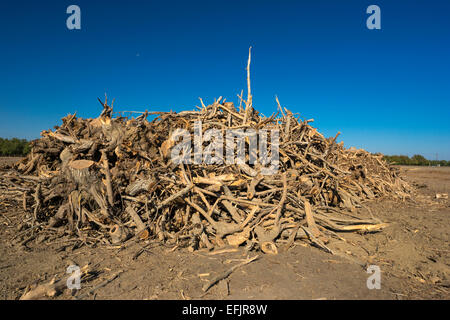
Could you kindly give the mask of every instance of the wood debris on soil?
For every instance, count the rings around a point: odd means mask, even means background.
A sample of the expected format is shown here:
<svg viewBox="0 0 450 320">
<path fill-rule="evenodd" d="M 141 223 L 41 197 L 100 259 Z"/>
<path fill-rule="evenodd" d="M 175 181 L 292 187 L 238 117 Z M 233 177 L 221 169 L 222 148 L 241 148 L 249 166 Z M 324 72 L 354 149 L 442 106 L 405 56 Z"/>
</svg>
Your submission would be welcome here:
<svg viewBox="0 0 450 320">
<path fill-rule="evenodd" d="M 337 232 L 363 231 L 370 232 L 381 230 L 385 225 L 375 217 L 355 218 L 355 208 L 363 207 L 365 201 L 385 196 L 401 199 L 409 198 L 411 190 L 408 184 L 399 177 L 397 169 L 391 167 L 379 156 L 360 149 L 346 148 L 336 141 L 338 136 L 326 138 L 310 125 L 313 120 L 303 120 L 278 103 L 277 113 L 267 118 L 253 108 L 248 72 L 248 99 L 244 99 L 241 93 L 239 107 L 220 98 L 207 107 L 202 102 L 198 110 L 175 112 L 144 112 L 134 118 L 135 113 L 113 112 L 113 104 L 109 105 L 107 99 L 101 102 L 103 110 L 98 118 L 86 119 L 71 115 L 64 117 L 61 125 L 41 133 L 41 138 L 32 142 L 32 152 L 12 168 L 1 171 L 0 190 L 0 202 L 25 208 L 26 228 L 33 228 L 33 234 L 46 228 L 61 229 L 84 243 L 97 242 L 119 244 L 135 236 L 139 239 L 152 239 L 182 247 L 188 247 L 192 251 L 202 249 L 212 250 L 227 246 L 243 246 L 272 253 L 283 247 L 280 243 L 292 243 L 302 239 L 326 250 L 327 239 Z M 245 163 L 176 163 L 170 155 L 177 142 L 172 139 L 172 133 L 181 127 L 191 133 L 191 140 L 199 146 L 193 133 L 199 120 L 203 131 L 214 128 L 222 133 L 230 129 L 240 129 L 258 134 L 261 130 L 279 130 L 279 169 L 272 175 L 262 175 L 262 164 L 249 164 L 247 153 Z M 249 150 L 251 138 L 243 138 L 245 150 Z M 205 151 L 210 142 L 202 140 L 199 145 Z M 223 142 L 224 150 L 230 146 Z M 198 156 L 194 151 L 191 158 Z"/>
</svg>

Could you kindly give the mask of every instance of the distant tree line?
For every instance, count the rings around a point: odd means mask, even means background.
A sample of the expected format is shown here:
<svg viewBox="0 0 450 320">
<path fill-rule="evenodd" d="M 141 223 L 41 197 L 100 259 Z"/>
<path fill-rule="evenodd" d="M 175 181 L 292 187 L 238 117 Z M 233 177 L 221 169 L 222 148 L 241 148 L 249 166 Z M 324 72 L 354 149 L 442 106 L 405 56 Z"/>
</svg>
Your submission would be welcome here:
<svg viewBox="0 0 450 320">
<path fill-rule="evenodd" d="M 24 156 L 30 152 L 31 148 L 29 141 L 25 139 L 20 139 L 16 138 L 8 139 L 0 138 L 0 156 Z"/>
<path fill-rule="evenodd" d="M 421 155 L 415 155 L 410 158 L 408 156 L 404 155 L 393 155 L 391 156 L 385 155 L 384 158 L 386 161 L 392 164 L 404 165 L 433 166 L 438 166 L 436 165 L 445 166 L 450 166 L 450 161 L 442 160 L 429 160 L 424 157 Z"/>
</svg>

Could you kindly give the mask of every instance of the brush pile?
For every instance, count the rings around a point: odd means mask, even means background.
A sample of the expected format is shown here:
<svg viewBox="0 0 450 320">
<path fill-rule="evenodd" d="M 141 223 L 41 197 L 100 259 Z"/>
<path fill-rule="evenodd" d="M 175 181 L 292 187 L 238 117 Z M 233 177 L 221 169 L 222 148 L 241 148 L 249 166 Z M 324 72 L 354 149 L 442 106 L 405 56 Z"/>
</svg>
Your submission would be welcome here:
<svg viewBox="0 0 450 320">
<path fill-rule="evenodd" d="M 278 114 L 266 118 L 253 109 L 249 85 L 249 95 L 243 107 L 218 99 L 211 105 L 199 107 L 196 111 L 143 113 L 136 118 L 115 114 L 105 98 L 102 112 L 97 119 L 83 119 L 70 114 L 62 119 L 62 125 L 41 133 L 42 138 L 33 141 L 31 153 L 11 170 L 3 172 L 0 187 L 0 201 L 22 203 L 26 213 L 24 220 L 26 227 L 34 230 L 57 229 L 79 238 L 83 243 L 106 243 L 119 244 L 132 237 L 143 239 L 151 238 L 192 250 L 244 245 L 270 253 L 277 253 L 282 242 L 284 249 L 300 238 L 328 251 L 326 244 L 330 237 L 337 237 L 336 232 L 360 231 L 372 232 L 381 230 L 385 225 L 375 217 L 359 218 L 354 209 L 364 207 L 364 201 L 384 196 L 402 199 L 409 197 L 410 188 L 387 163 L 382 160 L 382 155 L 373 155 L 363 150 L 347 149 L 334 138 L 326 138 L 309 124 L 312 120 L 302 120 L 278 104 Z M 201 121 L 203 131 L 214 128 L 223 133 L 229 129 L 278 130 L 279 138 L 277 170 L 270 175 L 262 174 L 261 164 L 248 164 L 249 154 L 245 155 L 246 162 L 214 164 L 198 163 L 177 163 L 170 154 L 177 143 L 171 137 L 176 128 L 184 128 L 193 136 L 195 121 Z M 250 150 L 250 138 L 243 139 L 246 150 Z M 207 150 L 208 141 L 201 141 L 202 149 Z"/>
<path fill-rule="evenodd" d="M 131 236 L 150 237 L 193 249 L 245 244 L 258 247 L 265 252 L 277 252 L 276 239 L 286 239 L 291 243 L 297 239 L 306 239 L 326 250 L 327 239 L 338 231 L 377 231 L 385 226 L 377 219 L 351 219 L 341 213 L 363 206 L 365 200 L 386 196 L 403 199 L 409 196 L 409 186 L 382 159 L 382 155 L 373 155 L 363 150 L 345 149 L 341 143 L 336 143 L 336 137 L 326 139 L 306 121 L 298 119 L 289 111 L 280 107 L 281 117 L 263 117 L 253 109 L 246 108 L 238 111 L 233 104 L 219 100 L 196 111 L 157 113 L 144 113 L 136 118 L 113 117 L 113 110 L 104 101 L 102 114 L 97 119 L 83 119 L 71 114 L 62 119 L 63 123 L 52 131 L 43 131 L 41 139 L 33 141 L 31 153 L 16 165 L 14 170 L 3 173 L 1 194 L 3 198 L 20 201 L 30 214 L 31 226 L 62 228 L 84 241 L 123 242 Z M 192 133 L 195 121 L 202 121 L 202 130 L 216 128 L 220 130 L 232 128 L 279 130 L 279 168 L 273 175 L 262 175 L 259 164 L 193 164 L 175 163 L 170 156 L 170 151 L 176 142 L 171 138 L 175 128 L 183 128 Z M 157 115 L 151 122 L 146 119 L 152 115 Z M 247 150 L 249 139 L 244 139 Z"/>
</svg>

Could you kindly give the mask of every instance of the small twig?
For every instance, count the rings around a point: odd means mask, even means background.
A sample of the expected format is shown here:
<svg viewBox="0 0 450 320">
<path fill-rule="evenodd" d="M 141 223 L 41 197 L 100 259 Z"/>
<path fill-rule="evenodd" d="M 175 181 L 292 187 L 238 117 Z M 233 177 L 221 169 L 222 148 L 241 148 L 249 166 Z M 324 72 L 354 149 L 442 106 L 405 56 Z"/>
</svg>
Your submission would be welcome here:
<svg viewBox="0 0 450 320">
<path fill-rule="evenodd" d="M 104 281 L 98 285 L 94 287 L 87 292 L 76 297 L 74 298 L 77 300 L 81 300 L 87 297 L 91 294 L 96 290 L 105 286 L 114 280 L 122 273 L 123 273 L 123 270 L 120 270 L 108 279 Z"/>
<path fill-rule="evenodd" d="M 190 190 L 195 186 L 191 184 L 181 190 L 175 194 L 174 194 L 163 201 L 155 208 L 158 210 L 167 205 L 174 200 L 184 195 L 190 191 Z"/>
<path fill-rule="evenodd" d="M 259 257 L 260 256 L 256 256 L 254 257 L 249 259 L 241 263 L 234 266 L 223 273 L 215 277 L 206 284 L 205 284 L 202 289 L 205 293 L 206 292 L 213 286 L 218 282 L 226 278 L 233 272 L 238 268 L 248 264 L 258 259 Z"/>
<path fill-rule="evenodd" d="M 5 214 L 1 213 L 0 213 L 8 222 L 9 223 L 11 224 L 12 222 Z"/>
</svg>

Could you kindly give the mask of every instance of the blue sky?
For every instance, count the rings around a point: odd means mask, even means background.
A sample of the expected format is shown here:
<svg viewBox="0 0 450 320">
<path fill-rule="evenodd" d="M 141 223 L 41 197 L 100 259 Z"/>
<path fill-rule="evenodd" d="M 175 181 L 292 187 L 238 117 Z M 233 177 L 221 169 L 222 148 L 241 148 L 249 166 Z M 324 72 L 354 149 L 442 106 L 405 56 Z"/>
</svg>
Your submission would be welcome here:
<svg viewBox="0 0 450 320">
<path fill-rule="evenodd" d="M 248 47 L 252 45 L 252 88 L 254 107 L 267 116 L 276 110 L 275 94 L 279 97 L 281 104 L 306 118 L 315 118 L 314 126 L 327 136 L 334 136 L 338 130 L 346 146 L 354 146 L 388 154 L 422 154 L 428 158 L 450 159 L 450 1 L 378 1 L 331 1 L 320 0 L 302 1 L 218 1 L 95 1 L 66 0 L 50 1 L 9 1 L 0 2 L 0 137 L 38 138 L 40 131 L 60 123 L 60 118 L 76 110 L 81 117 L 96 117 L 102 109 L 96 98 L 105 96 L 115 99 L 116 110 L 144 110 L 161 111 L 190 109 L 199 104 L 198 96 L 208 103 L 220 96 L 237 103 L 237 94 L 246 87 L 246 68 Z M 66 26 L 66 9 L 71 3 L 81 7 L 81 30 L 68 30 Z M 366 9 L 371 3 L 381 7 L 381 30 L 368 30 L 366 26 Z"/>
</svg>

